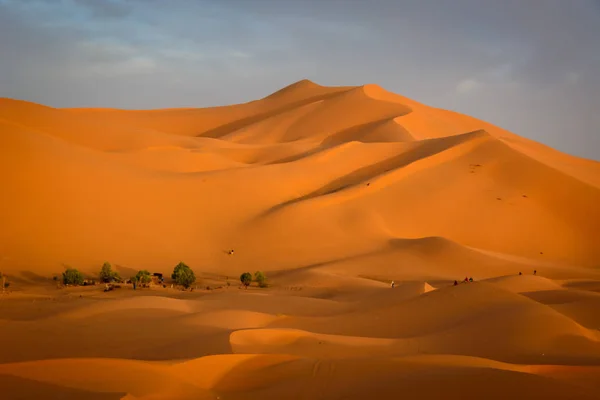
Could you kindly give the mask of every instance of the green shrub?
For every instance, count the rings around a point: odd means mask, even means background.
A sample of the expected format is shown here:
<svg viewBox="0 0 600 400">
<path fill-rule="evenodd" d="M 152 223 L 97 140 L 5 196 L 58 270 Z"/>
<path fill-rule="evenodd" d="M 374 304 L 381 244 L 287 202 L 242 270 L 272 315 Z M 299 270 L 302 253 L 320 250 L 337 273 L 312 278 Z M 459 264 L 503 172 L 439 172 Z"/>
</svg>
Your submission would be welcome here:
<svg viewBox="0 0 600 400">
<path fill-rule="evenodd" d="M 73 268 L 67 268 L 65 272 L 63 272 L 63 283 L 66 285 L 70 284 L 71 285 L 82 285 L 84 281 L 84 278 L 82 274 L 77 270 Z"/>
<path fill-rule="evenodd" d="M 267 287 L 266 279 L 267 281 L 267 279 L 265 274 L 261 271 L 257 271 L 256 273 L 255 271 L 254 278 L 256 282 L 257 282 L 259 287 L 263 288 Z"/>
<path fill-rule="evenodd" d="M 249 272 L 245 272 L 240 276 L 240 280 L 243 285 L 247 287 L 251 284 L 252 280 L 252 276 Z"/>
<path fill-rule="evenodd" d="M 182 285 L 187 288 L 196 281 L 195 275 L 192 269 L 184 263 L 180 261 L 175 267 L 171 277 L 178 285 Z"/>
<path fill-rule="evenodd" d="M 116 281 L 120 281 L 121 279 L 119 275 L 116 271 L 112 271 L 111 263 L 105 262 L 101 268 L 99 275 L 101 281 L 107 283 L 107 282 Z"/>
<path fill-rule="evenodd" d="M 150 272 L 146 270 L 140 270 L 132 280 L 132 282 L 134 278 L 136 282 L 142 284 L 149 284 L 152 280 Z"/>
</svg>

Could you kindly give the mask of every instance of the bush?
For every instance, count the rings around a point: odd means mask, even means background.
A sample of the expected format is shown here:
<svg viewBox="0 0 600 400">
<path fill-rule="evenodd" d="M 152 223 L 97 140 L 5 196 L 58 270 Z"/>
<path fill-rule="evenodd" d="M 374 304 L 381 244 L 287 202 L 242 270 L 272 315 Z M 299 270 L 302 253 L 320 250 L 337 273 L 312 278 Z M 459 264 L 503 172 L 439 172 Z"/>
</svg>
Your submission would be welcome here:
<svg viewBox="0 0 600 400">
<path fill-rule="evenodd" d="M 247 287 L 251 284 L 252 280 L 252 276 L 249 272 L 245 272 L 240 276 L 240 280 L 243 285 Z"/>
<path fill-rule="evenodd" d="M 71 285 L 82 285 L 84 281 L 84 277 L 83 276 L 78 270 L 71 268 L 67 268 L 65 272 L 63 274 L 63 283 L 66 285 L 70 284 Z"/>
<path fill-rule="evenodd" d="M 178 285 L 182 285 L 187 288 L 196 281 L 195 275 L 192 269 L 184 263 L 180 261 L 175 267 L 171 277 Z"/>
<path fill-rule="evenodd" d="M 105 283 L 113 281 L 120 281 L 121 279 L 119 275 L 116 271 L 112 271 L 111 263 L 105 262 L 101 268 L 101 270 L 99 274 L 100 280 Z"/>
<path fill-rule="evenodd" d="M 135 278 L 135 282 L 142 284 L 149 284 L 152 280 L 150 272 L 146 270 L 140 270 L 135 276 L 132 280 L 132 282 Z"/>
<path fill-rule="evenodd" d="M 257 282 L 259 287 L 263 288 L 267 287 L 266 279 L 266 275 L 262 272 L 261 271 L 257 271 L 254 275 L 254 278 L 256 282 Z"/>
</svg>

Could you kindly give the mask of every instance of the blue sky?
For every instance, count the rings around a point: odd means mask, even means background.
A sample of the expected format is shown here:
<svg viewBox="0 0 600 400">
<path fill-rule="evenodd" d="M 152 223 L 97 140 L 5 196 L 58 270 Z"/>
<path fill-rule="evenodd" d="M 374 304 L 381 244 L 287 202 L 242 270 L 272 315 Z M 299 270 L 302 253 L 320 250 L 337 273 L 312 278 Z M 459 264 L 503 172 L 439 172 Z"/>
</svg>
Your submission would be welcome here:
<svg viewBox="0 0 600 400">
<path fill-rule="evenodd" d="M 237 103 L 259 98 L 305 77 L 323 85 L 356 85 L 372 83 L 424 103 L 469 114 L 574 155 L 600 160 L 600 0 L 368 0 L 121 0 L 0 0 L 0 96 L 28 100 L 56 107 L 100 106 L 136 109 L 189 106 L 199 107 Z"/>
</svg>

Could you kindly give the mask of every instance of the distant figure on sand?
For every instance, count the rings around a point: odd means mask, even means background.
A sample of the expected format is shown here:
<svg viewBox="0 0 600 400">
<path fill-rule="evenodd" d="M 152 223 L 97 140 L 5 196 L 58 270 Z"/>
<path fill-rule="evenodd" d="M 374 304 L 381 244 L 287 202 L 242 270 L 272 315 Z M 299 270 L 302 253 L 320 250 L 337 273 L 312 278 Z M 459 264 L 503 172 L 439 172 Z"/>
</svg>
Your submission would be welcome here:
<svg viewBox="0 0 600 400">
<path fill-rule="evenodd" d="M 471 276 L 469 279 L 469 282 L 473 282 L 473 278 Z"/>
<path fill-rule="evenodd" d="M 465 277 L 464 282 L 468 283 L 469 282 L 468 277 Z"/>
<path fill-rule="evenodd" d="M 457 287 L 458 283 L 455 279 L 454 284 L 455 287 L 456 285 Z"/>
<path fill-rule="evenodd" d="M 533 274 L 536 275 L 537 274 L 537 270 L 534 270 Z"/>
<path fill-rule="evenodd" d="M 522 275 L 522 272 L 519 272 L 519 275 Z"/>
<path fill-rule="evenodd" d="M 393 280 L 391 283 L 391 288 L 394 288 L 395 287 L 395 283 Z"/>
<path fill-rule="evenodd" d="M 228 251 L 229 256 L 230 255 L 233 255 L 234 254 L 234 250 L 232 249 Z"/>
</svg>

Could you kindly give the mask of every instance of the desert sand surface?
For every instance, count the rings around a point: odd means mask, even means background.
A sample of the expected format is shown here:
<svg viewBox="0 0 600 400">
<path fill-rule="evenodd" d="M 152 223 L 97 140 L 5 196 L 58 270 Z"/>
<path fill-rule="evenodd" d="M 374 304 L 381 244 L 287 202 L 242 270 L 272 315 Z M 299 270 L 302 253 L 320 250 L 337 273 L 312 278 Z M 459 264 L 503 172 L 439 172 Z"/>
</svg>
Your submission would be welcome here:
<svg viewBox="0 0 600 400">
<path fill-rule="evenodd" d="M 223 107 L 150 110 L 62 109 L 0 97 L 0 269 L 9 285 L 0 296 L 0 399 L 436 399 L 600 399 L 600 162 L 571 156 L 471 117 L 421 104 L 376 86 L 327 87 L 303 80 L 256 101 Z M 103 284 L 77 287 L 60 285 L 62 271 L 71 266 L 95 281 L 105 260 L 126 280 L 142 269 L 164 274 L 167 282 L 134 289 L 130 283 L 105 293 Z M 182 260 L 194 270 L 197 280 L 189 290 L 170 283 L 173 267 Z M 268 276 L 268 288 L 240 286 L 239 274 L 261 270 Z"/>
</svg>

